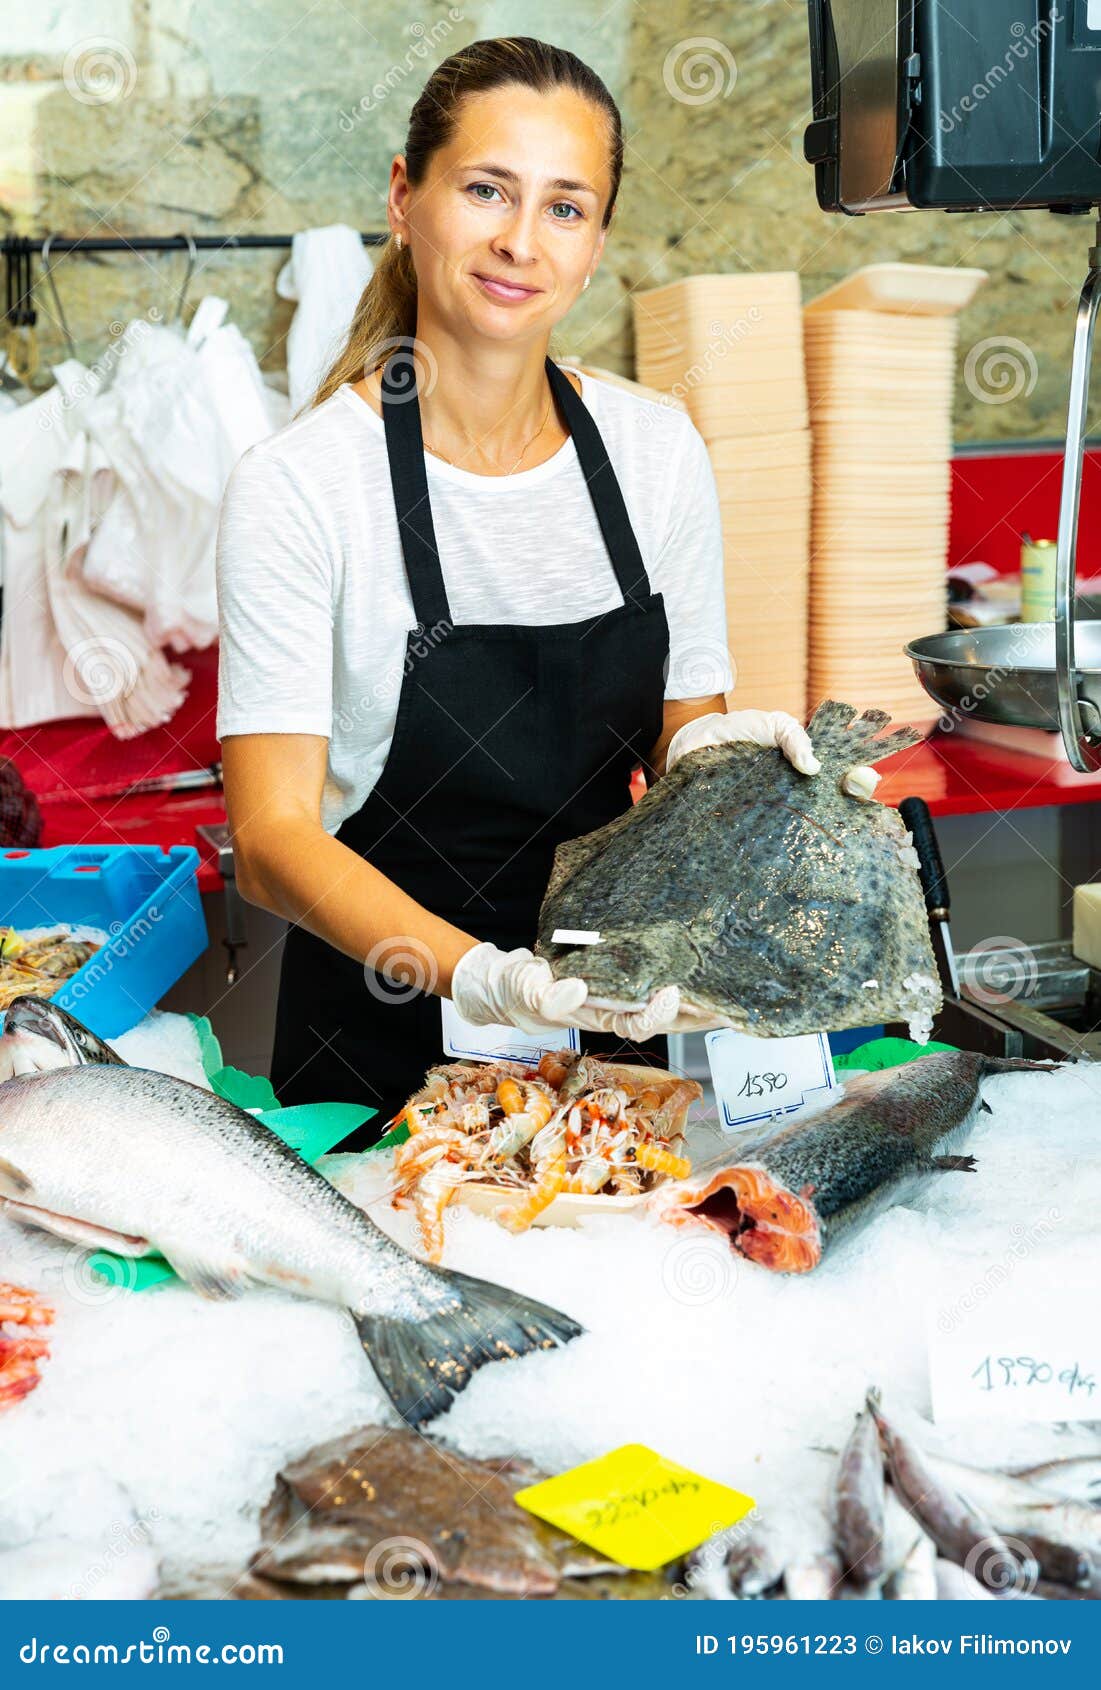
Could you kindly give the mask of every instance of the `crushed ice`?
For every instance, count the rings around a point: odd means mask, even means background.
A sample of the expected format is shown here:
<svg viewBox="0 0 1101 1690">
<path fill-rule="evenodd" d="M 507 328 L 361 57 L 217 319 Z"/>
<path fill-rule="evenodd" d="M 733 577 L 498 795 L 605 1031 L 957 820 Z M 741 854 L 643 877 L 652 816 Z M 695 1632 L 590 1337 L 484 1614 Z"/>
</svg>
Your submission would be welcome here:
<svg viewBox="0 0 1101 1690">
<path fill-rule="evenodd" d="M 827 1492 L 835 1456 L 871 1383 L 905 1424 L 929 1413 L 924 1307 L 935 1265 L 957 1275 L 962 1292 L 1010 1264 L 1022 1223 L 1056 1212 L 1057 1222 L 1034 1228 L 1033 1254 L 1069 1283 L 1097 1281 L 1101 1177 L 1101 1077 L 1084 1068 L 1002 1077 L 985 1083 L 993 1114 L 982 1114 L 966 1148 L 978 1158 L 978 1175 L 930 1181 L 917 1208 L 894 1208 L 805 1278 L 776 1278 L 733 1256 L 722 1239 L 660 1228 L 643 1218 L 592 1218 L 576 1231 L 548 1228 L 516 1236 L 460 1207 L 448 1212 L 446 1264 L 510 1286 L 569 1311 L 587 1332 L 569 1348 L 485 1368 L 436 1429 L 473 1457 L 519 1451 L 553 1473 L 634 1440 L 751 1495 L 802 1561 L 825 1545 Z M 37 1390 L 0 1419 L 0 1594 L 145 1595 L 155 1560 L 194 1565 L 241 1565 L 257 1539 L 257 1516 L 280 1465 L 321 1441 L 371 1421 L 395 1420 L 342 1312 L 266 1290 L 223 1305 L 204 1301 L 177 1283 L 138 1294 L 102 1287 L 81 1271 L 81 1252 L 0 1218 L 0 1276 L 41 1290 L 58 1305 L 50 1357 Z M 1033 1461 L 1096 1446 L 1096 1431 L 974 1421 L 924 1432 L 933 1445 L 980 1464 Z M 126 1058 L 193 1078 L 202 1074 L 190 1021 L 158 1014 L 115 1043 Z M 391 1233 L 410 1244 L 412 1219 L 388 1206 L 383 1159 L 332 1157 L 328 1170 Z M 713 1150 L 715 1125 L 696 1121 L 699 1154 Z"/>
</svg>

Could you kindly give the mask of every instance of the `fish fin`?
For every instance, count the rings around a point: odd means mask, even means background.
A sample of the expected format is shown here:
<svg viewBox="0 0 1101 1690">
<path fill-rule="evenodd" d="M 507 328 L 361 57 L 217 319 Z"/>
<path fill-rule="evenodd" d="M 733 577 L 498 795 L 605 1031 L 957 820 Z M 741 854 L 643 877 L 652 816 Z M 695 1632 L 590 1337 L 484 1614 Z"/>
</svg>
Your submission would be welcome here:
<svg viewBox="0 0 1101 1690">
<path fill-rule="evenodd" d="M 980 1099 L 980 1111 L 988 1113 L 993 1113 L 992 1106 L 984 1099 Z"/>
<path fill-rule="evenodd" d="M 943 1171 L 977 1172 L 977 1164 L 974 1157 L 963 1155 L 938 1155 L 931 1159 L 933 1168 Z"/>
<path fill-rule="evenodd" d="M 824 700 L 817 708 L 807 727 L 818 759 L 824 764 L 828 763 L 839 776 L 852 767 L 863 764 L 875 764 L 898 751 L 920 743 L 922 736 L 918 730 L 908 727 L 900 727 L 881 737 L 882 730 L 890 725 L 891 717 L 885 711 L 868 709 L 859 715 L 854 707 L 835 700 Z"/>
<path fill-rule="evenodd" d="M 1053 1073 L 1068 1065 L 1067 1059 L 1035 1059 L 1011 1057 L 1001 1058 L 990 1056 L 983 1056 L 980 1060 L 980 1078 L 1015 1072 L 1038 1072 Z"/>
<path fill-rule="evenodd" d="M 27 1197 L 32 1190 L 32 1182 L 19 1168 L 0 1156 L 0 1196 L 18 1199 Z"/>
<path fill-rule="evenodd" d="M 360 1341 L 380 1381 L 401 1417 L 416 1429 L 447 1410 L 478 1369 L 486 1364 L 565 1344 L 584 1330 L 570 1317 L 546 1305 L 518 1295 L 515 1291 L 458 1272 L 445 1277 L 458 1302 L 437 1314 L 415 1321 L 351 1310 Z"/>
<path fill-rule="evenodd" d="M 210 1300 L 227 1301 L 242 1295 L 249 1283 L 249 1277 L 243 1265 L 232 1259 L 200 1255 L 192 1248 L 171 1246 L 158 1241 L 158 1248 L 175 1273 L 200 1295 Z"/>
<path fill-rule="evenodd" d="M 66 1216 L 26 1203 L 8 1200 L 3 1207 L 3 1212 L 23 1224 L 38 1228 L 67 1241 L 76 1243 L 90 1250 L 106 1250 L 122 1256 L 141 1257 L 151 1252 L 149 1242 L 141 1237 L 122 1234 L 79 1218 Z"/>
</svg>

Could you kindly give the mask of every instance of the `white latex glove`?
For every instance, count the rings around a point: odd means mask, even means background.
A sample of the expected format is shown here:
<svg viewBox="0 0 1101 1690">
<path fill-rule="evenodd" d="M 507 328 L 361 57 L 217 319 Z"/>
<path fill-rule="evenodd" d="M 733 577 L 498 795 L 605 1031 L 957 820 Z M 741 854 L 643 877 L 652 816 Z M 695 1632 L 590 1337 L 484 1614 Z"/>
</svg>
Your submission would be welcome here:
<svg viewBox="0 0 1101 1690">
<path fill-rule="evenodd" d="M 752 710 L 716 712 L 689 721 L 672 736 L 666 755 L 666 773 L 684 753 L 710 746 L 731 743 L 749 743 L 765 748 L 778 747 L 797 771 L 808 776 L 816 775 L 821 767 L 806 729 L 787 712 Z M 869 765 L 856 765 L 846 773 L 841 782 L 842 790 L 854 798 L 870 800 L 881 776 Z"/>
<path fill-rule="evenodd" d="M 587 997 L 587 983 L 579 979 L 555 980 L 546 959 L 536 958 L 530 949 L 520 948 L 505 952 L 489 942 L 482 942 L 462 955 L 452 973 L 451 996 L 458 1014 L 471 1025 L 511 1025 L 525 1032 L 537 1032 L 542 1024 L 569 1025 L 571 1015 Z"/>
<path fill-rule="evenodd" d="M 506 952 L 486 941 L 463 954 L 452 973 L 451 996 L 458 1014 L 471 1025 L 511 1025 L 525 1032 L 540 1032 L 544 1025 L 575 1026 L 635 1041 L 672 1030 L 680 1005 L 679 989 L 670 986 L 657 991 L 647 1005 L 635 1010 L 614 1011 L 587 1006 L 588 986 L 581 978 L 554 979 L 549 962 L 522 947 Z"/>
</svg>

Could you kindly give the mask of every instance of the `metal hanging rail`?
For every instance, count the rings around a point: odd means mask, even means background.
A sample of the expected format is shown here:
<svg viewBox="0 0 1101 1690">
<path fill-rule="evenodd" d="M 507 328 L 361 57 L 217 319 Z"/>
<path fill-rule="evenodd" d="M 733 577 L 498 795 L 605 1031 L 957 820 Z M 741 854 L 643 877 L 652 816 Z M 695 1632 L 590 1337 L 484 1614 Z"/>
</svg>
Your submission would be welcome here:
<svg viewBox="0 0 1101 1690">
<path fill-rule="evenodd" d="M 50 251 L 65 251 L 162 250 L 193 242 L 197 249 L 206 250 L 222 248 L 286 248 L 292 244 L 294 236 L 277 234 L 133 236 L 113 237 L 97 236 L 64 237 L 60 236 L 29 237 L 9 234 L 3 237 L 3 253 L 16 246 L 39 252 L 48 240 Z M 366 245 L 382 245 L 390 238 L 386 232 L 365 232 L 360 236 Z"/>
<path fill-rule="evenodd" d="M 161 251 L 185 249 L 192 255 L 197 251 L 290 249 L 294 237 L 290 234 L 200 234 L 109 236 L 94 235 L 71 237 L 49 234 L 39 237 L 8 234 L 0 241 L 0 253 L 6 274 L 6 321 L 10 327 L 31 326 L 36 320 L 33 302 L 32 253 L 48 257 L 56 253 L 89 252 Z M 361 239 L 368 246 L 381 246 L 390 238 L 387 232 L 362 232 Z"/>
</svg>

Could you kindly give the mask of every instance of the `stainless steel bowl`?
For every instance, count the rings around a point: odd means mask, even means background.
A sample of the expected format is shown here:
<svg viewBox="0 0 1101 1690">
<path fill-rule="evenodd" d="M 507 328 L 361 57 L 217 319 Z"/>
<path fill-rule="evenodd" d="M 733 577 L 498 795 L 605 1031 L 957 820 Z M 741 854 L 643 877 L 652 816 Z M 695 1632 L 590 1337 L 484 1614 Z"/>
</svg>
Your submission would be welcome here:
<svg viewBox="0 0 1101 1690">
<path fill-rule="evenodd" d="M 951 715 L 970 715 L 982 721 L 1060 731 L 1054 623 L 1016 624 L 956 630 L 915 639 L 904 647 L 925 690 Z M 1101 725 L 1101 621 L 1079 620 L 1075 627 L 1076 690 L 1084 725 L 1093 732 Z"/>
</svg>

